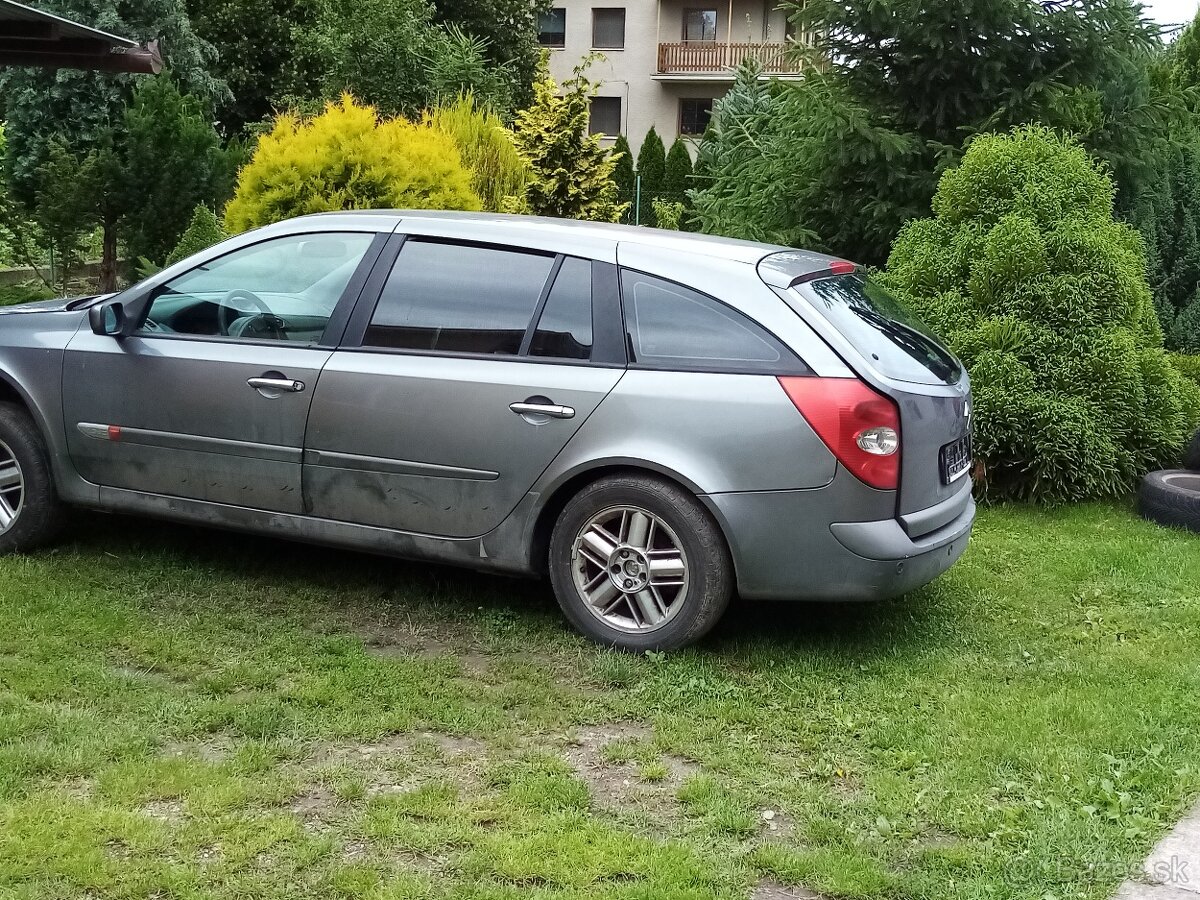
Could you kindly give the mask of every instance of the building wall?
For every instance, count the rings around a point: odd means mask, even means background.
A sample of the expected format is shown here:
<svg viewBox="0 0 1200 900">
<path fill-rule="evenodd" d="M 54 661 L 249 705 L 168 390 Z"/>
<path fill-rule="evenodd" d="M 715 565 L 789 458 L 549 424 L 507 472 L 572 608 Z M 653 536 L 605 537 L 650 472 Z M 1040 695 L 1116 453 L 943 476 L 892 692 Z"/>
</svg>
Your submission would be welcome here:
<svg viewBox="0 0 1200 900">
<path fill-rule="evenodd" d="M 717 42 L 748 42 L 783 41 L 786 25 L 784 13 L 773 8 L 776 0 L 734 0 L 731 18 L 729 0 L 625 0 L 625 49 L 598 50 L 603 55 L 586 72 L 591 80 L 601 82 L 597 96 L 621 98 L 621 128 L 636 154 L 652 125 L 668 146 L 679 136 L 680 99 L 718 99 L 727 92 L 733 78 L 728 72 L 695 76 L 657 77 L 658 43 L 681 41 L 685 8 L 717 9 Z M 551 75 L 560 83 L 571 77 L 573 69 L 592 51 L 592 9 L 621 7 L 621 0 L 552 0 L 552 6 L 566 8 L 565 47 L 549 51 Z M 686 138 L 693 149 L 696 139 Z"/>
</svg>

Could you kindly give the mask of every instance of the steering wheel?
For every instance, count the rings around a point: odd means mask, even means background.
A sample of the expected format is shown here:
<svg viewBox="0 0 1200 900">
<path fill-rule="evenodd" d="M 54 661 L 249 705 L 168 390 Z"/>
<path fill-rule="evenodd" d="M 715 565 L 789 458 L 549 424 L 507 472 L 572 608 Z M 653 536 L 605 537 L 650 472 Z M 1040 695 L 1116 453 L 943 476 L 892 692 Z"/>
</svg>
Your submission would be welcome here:
<svg viewBox="0 0 1200 900">
<path fill-rule="evenodd" d="M 236 321 L 245 317 L 242 313 L 254 315 L 252 321 L 239 329 L 239 335 L 243 334 L 260 321 L 269 325 L 273 337 L 283 340 L 285 336 L 283 333 L 284 321 L 274 313 L 260 297 L 251 291 L 243 289 L 235 289 L 228 292 L 219 304 L 217 313 L 219 333 L 224 336 L 232 336 L 231 329 Z M 237 305 L 236 301 L 245 301 L 255 309 L 248 309 Z"/>
</svg>

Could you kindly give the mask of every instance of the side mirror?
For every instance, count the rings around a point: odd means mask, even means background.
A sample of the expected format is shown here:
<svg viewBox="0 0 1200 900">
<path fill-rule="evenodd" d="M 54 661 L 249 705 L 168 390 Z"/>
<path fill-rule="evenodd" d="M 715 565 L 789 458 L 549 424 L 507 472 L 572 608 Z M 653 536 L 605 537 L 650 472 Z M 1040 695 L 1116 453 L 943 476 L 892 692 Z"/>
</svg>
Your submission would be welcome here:
<svg viewBox="0 0 1200 900">
<path fill-rule="evenodd" d="M 107 302 L 89 308 L 89 322 L 92 330 L 95 334 L 108 336 L 119 337 L 123 336 L 126 323 L 126 317 L 123 304 L 119 302 Z"/>
</svg>

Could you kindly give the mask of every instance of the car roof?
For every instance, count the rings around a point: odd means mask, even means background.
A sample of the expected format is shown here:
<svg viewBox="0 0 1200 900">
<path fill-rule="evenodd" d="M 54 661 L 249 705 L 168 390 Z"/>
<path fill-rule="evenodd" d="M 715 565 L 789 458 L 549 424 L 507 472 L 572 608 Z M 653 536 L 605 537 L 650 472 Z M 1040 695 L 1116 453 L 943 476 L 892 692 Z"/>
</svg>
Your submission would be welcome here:
<svg viewBox="0 0 1200 900">
<path fill-rule="evenodd" d="M 791 277 L 825 269 L 834 258 L 815 252 L 798 250 L 780 245 L 646 227 L 555 218 L 497 213 L 429 210 L 381 209 L 317 213 L 294 221 L 300 221 L 329 216 L 348 218 L 384 216 L 399 220 L 462 222 L 495 227 L 498 238 L 519 243 L 522 235 L 543 237 L 556 232 L 579 237 L 603 238 L 622 244 L 636 244 L 658 250 L 715 256 L 759 267 L 760 274 L 765 270 L 759 264 L 769 258 L 787 261 L 786 267 Z"/>
</svg>

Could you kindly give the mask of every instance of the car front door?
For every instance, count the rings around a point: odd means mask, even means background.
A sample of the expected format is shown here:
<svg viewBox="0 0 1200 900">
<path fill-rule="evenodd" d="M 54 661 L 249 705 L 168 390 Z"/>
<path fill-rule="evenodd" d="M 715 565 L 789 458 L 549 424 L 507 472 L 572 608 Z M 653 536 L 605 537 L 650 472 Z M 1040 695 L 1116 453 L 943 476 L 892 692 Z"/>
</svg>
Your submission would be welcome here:
<svg viewBox="0 0 1200 900">
<path fill-rule="evenodd" d="M 304 432 L 317 377 L 333 351 L 326 343 L 336 309 L 344 313 L 387 237 L 364 231 L 295 234 L 271 238 L 210 259 L 152 289 L 144 318 L 133 333 L 119 339 L 82 329 L 68 345 L 63 371 L 64 414 L 70 454 L 80 475 L 103 486 L 280 512 L 302 512 L 301 465 Z"/>
<path fill-rule="evenodd" d="M 615 265 L 557 253 L 409 235 L 376 298 L 357 306 L 343 345 L 327 363 L 314 399 L 305 449 L 304 485 L 308 510 L 315 516 L 448 537 L 480 536 L 501 523 L 625 372 Z"/>
</svg>

